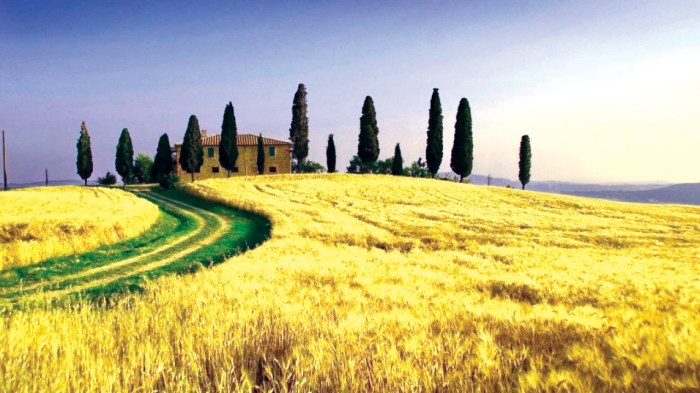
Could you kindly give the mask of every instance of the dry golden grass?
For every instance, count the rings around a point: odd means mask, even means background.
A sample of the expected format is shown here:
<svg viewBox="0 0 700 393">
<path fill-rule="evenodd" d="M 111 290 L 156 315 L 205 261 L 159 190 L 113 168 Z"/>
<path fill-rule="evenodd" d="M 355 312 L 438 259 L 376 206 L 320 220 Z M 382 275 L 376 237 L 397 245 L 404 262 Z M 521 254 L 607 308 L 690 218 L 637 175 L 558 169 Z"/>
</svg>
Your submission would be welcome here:
<svg viewBox="0 0 700 393">
<path fill-rule="evenodd" d="M 505 189 L 470 186 L 447 182 L 378 176 L 317 175 L 313 176 L 273 176 L 200 182 L 186 186 L 190 192 L 266 215 L 274 223 L 272 238 L 260 247 L 198 274 L 156 280 L 145 295 L 129 297 L 112 309 L 76 305 L 76 309 L 28 310 L 6 315 L 0 327 L 0 348 L 0 386 L 9 391 L 252 391 L 482 391 L 697 391 L 700 381 L 700 208 L 625 204 Z"/>
<path fill-rule="evenodd" d="M 159 216 L 158 207 L 129 193 L 114 189 L 63 186 L 61 187 L 31 188 L 0 193 L 0 270 L 11 267 L 28 265 L 52 257 L 85 251 L 101 245 L 114 243 L 137 236 L 154 224 Z"/>
</svg>

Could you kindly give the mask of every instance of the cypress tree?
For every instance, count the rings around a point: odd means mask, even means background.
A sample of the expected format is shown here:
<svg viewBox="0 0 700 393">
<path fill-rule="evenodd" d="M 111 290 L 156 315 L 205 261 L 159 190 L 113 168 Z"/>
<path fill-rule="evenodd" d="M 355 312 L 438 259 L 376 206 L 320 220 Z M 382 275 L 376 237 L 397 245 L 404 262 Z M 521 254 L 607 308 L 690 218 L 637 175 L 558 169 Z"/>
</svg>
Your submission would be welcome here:
<svg viewBox="0 0 700 393">
<path fill-rule="evenodd" d="M 469 102 L 465 97 L 460 100 L 457 112 L 455 127 L 454 141 L 452 149 L 450 166 L 453 171 L 460 176 L 460 184 L 463 178 L 471 174 L 473 163 L 473 147 L 472 120 Z"/>
<path fill-rule="evenodd" d="M 87 181 L 93 171 L 93 164 L 90 137 L 85 122 L 82 121 L 80 135 L 77 144 L 77 172 L 84 181 L 84 183 L 87 187 Z"/>
<path fill-rule="evenodd" d="M 376 113 L 374 106 L 373 100 L 369 95 L 365 99 L 362 110 L 362 115 L 360 119 L 360 130 L 358 148 L 358 156 L 362 162 L 361 167 L 361 172 L 365 173 L 369 172 L 370 167 L 377 159 L 379 155 L 378 136 L 379 131 L 377 126 Z"/>
<path fill-rule="evenodd" d="M 191 175 L 191 181 L 194 182 L 194 173 L 199 171 L 203 163 L 203 151 L 200 128 L 199 127 L 198 120 L 195 115 L 191 115 L 189 119 L 187 128 L 184 137 L 179 159 L 179 163 L 182 169 Z"/>
<path fill-rule="evenodd" d="M 121 133 L 116 150 L 115 165 L 116 171 L 122 178 L 124 188 L 129 181 L 132 175 L 134 154 L 132 142 L 128 129 L 124 128 Z"/>
<path fill-rule="evenodd" d="M 330 134 L 328 138 L 328 143 L 326 151 L 328 173 L 336 172 L 336 151 L 333 137 L 334 138 L 333 134 Z"/>
<path fill-rule="evenodd" d="M 397 142 L 395 149 L 392 165 L 391 171 L 393 175 L 398 176 L 402 175 L 403 171 L 403 160 L 400 148 L 400 144 L 398 143 Z"/>
<path fill-rule="evenodd" d="M 440 99 L 438 89 L 434 87 L 431 99 L 429 114 L 429 122 L 427 134 L 426 160 L 428 169 L 434 178 L 437 173 L 441 164 L 443 156 L 443 119 Z"/>
<path fill-rule="evenodd" d="M 262 135 L 260 134 L 257 140 L 257 166 L 258 174 L 262 175 L 264 173 L 265 163 L 265 155 Z"/>
<path fill-rule="evenodd" d="M 170 175 L 173 169 L 172 160 L 172 154 L 168 135 L 165 132 L 159 139 L 156 155 L 155 155 L 153 168 L 154 174 L 154 180 L 160 182 L 161 179 Z"/>
<path fill-rule="evenodd" d="M 522 189 L 524 190 L 525 186 L 530 180 L 531 174 L 530 175 L 531 165 L 531 151 L 530 140 L 528 135 L 523 135 L 521 139 L 520 145 L 519 160 L 519 173 L 518 177 L 522 185 Z"/>
<path fill-rule="evenodd" d="M 290 129 L 290 140 L 292 143 L 292 157 L 296 162 L 297 172 L 301 174 L 304 161 L 308 155 L 309 145 L 308 135 L 309 131 L 308 123 L 307 106 L 306 98 L 307 94 L 304 84 L 299 84 L 293 100 L 292 113 L 292 119 Z"/>
<path fill-rule="evenodd" d="M 219 147 L 219 161 L 222 167 L 227 170 L 227 177 L 230 177 L 230 173 L 236 166 L 236 162 L 238 157 L 237 134 L 237 128 L 233 105 L 230 101 L 225 108 L 223 117 L 221 137 Z"/>
</svg>

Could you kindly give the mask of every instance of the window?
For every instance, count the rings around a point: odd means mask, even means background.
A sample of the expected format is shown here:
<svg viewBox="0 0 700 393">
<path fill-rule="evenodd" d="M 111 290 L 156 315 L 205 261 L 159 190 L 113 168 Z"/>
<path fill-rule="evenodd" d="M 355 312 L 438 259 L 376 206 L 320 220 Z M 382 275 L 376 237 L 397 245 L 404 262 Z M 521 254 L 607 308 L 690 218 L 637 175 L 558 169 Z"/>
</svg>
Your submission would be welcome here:
<svg viewBox="0 0 700 393">
<path fill-rule="evenodd" d="M 209 149 L 208 147 L 208 157 L 214 157 L 214 148 L 210 147 Z"/>
<path fill-rule="evenodd" d="M 220 172 L 220 168 L 218 167 L 212 167 L 212 173 L 218 173 Z"/>
<path fill-rule="evenodd" d="M 275 157 L 276 149 L 274 146 L 270 146 L 269 149 L 268 153 L 269 157 Z"/>
<path fill-rule="evenodd" d="M 269 172 L 272 173 L 276 173 L 277 171 L 276 167 L 272 166 L 273 167 L 269 167 Z"/>
<path fill-rule="evenodd" d="M 239 172 L 239 168 L 238 167 L 234 167 L 232 171 L 231 172 L 237 173 Z"/>
</svg>

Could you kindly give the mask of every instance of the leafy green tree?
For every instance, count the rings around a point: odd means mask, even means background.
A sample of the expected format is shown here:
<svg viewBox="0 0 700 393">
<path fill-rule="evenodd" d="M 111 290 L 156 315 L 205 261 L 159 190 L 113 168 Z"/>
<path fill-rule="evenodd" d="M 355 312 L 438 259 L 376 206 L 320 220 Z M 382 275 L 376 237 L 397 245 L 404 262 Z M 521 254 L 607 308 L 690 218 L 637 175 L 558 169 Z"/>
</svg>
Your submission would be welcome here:
<svg viewBox="0 0 700 393">
<path fill-rule="evenodd" d="M 460 184 L 465 176 L 466 178 L 471 174 L 473 162 L 473 150 L 472 119 L 469 103 L 466 98 L 461 98 L 457 112 L 455 127 L 454 141 L 452 149 L 450 166 L 453 171 L 460 176 Z"/>
<path fill-rule="evenodd" d="M 203 148 L 201 138 L 201 133 L 197 117 L 195 115 L 191 115 L 189 119 L 187 128 L 184 137 L 179 159 L 179 163 L 182 169 L 191 175 L 191 181 L 194 182 L 194 173 L 198 172 L 203 164 Z"/>
<path fill-rule="evenodd" d="M 362 161 L 360 159 L 357 155 L 354 155 L 351 159 L 347 168 L 346 166 L 346 172 L 349 173 L 356 174 L 360 173 L 360 166 L 362 165 Z"/>
<path fill-rule="evenodd" d="M 257 166 L 258 174 L 262 175 L 264 173 L 265 163 L 265 155 L 262 135 L 260 134 L 257 140 Z"/>
<path fill-rule="evenodd" d="M 290 140 L 292 143 L 292 158 L 296 163 L 297 172 L 300 172 L 303 167 L 303 163 L 308 155 L 309 147 L 308 133 L 309 133 L 307 106 L 306 98 L 307 94 L 306 89 L 304 84 L 299 84 L 293 100 L 292 113 L 292 119 L 290 129 Z"/>
<path fill-rule="evenodd" d="M 98 177 L 97 182 L 101 185 L 112 185 L 116 184 L 117 180 L 116 176 L 110 172 L 108 171 L 105 175 L 104 177 Z"/>
<path fill-rule="evenodd" d="M 173 169 L 172 154 L 168 135 L 165 133 L 160 136 L 153 165 L 153 180 L 161 182 L 162 178 L 167 177 L 171 174 Z"/>
<path fill-rule="evenodd" d="M 87 181 L 93 171 L 93 163 L 90 138 L 85 122 L 82 121 L 80 135 L 77 144 L 77 172 L 84 181 L 84 183 L 87 187 Z"/>
<path fill-rule="evenodd" d="M 365 99 L 362 110 L 362 115 L 360 119 L 360 130 L 358 148 L 358 156 L 361 161 L 360 172 L 365 173 L 370 172 L 370 166 L 377 161 L 380 151 L 378 143 L 378 136 L 379 130 L 377 125 L 376 114 L 373 100 L 369 95 Z"/>
<path fill-rule="evenodd" d="M 317 162 L 310 160 L 306 160 L 304 163 L 304 167 L 300 169 L 302 173 L 321 173 L 326 171 L 326 168 L 321 164 Z"/>
<path fill-rule="evenodd" d="M 152 169 L 154 165 L 154 161 L 151 157 L 144 153 L 139 153 L 134 160 L 133 175 L 135 182 L 140 183 L 150 183 L 153 181 L 152 176 Z"/>
<path fill-rule="evenodd" d="M 327 164 L 328 168 L 328 172 L 331 173 L 336 172 L 336 151 L 333 136 L 331 133 L 328 138 L 328 143 L 326 151 Z"/>
<path fill-rule="evenodd" d="M 390 157 L 383 160 L 378 160 L 370 166 L 370 170 L 372 173 L 381 174 L 388 174 L 392 173 L 393 163 L 393 157 Z"/>
<path fill-rule="evenodd" d="M 128 129 L 124 128 L 121 133 L 116 150 L 115 165 L 116 171 L 122 178 L 123 183 L 125 188 L 132 175 L 134 154 L 132 142 Z"/>
<path fill-rule="evenodd" d="M 413 177 L 426 178 L 431 177 L 431 174 L 426 167 L 426 162 L 420 158 L 416 161 L 412 162 L 410 168 L 409 166 L 407 175 Z"/>
<path fill-rule="evenodd" d="M 239 153 L 237 143 L 237 128 L 233 105 L 230 101 L 225 109 L 223 117 L 221 137 L 219 147 L 219 161 L 221 166 L 227 170 L 227 176 L 230 177 L 230 172 L 236 167 L 236 163 Z"/>
<path fill-rule="evenodd" d="M 518 177 L 522 185 L 522 189 L 524 190 L 526 184 L 529 183 L 531 176 L 530 172 L 531 168 L 531 151 L 530 140 L 528 135 L 523 135 L 521 139 L 520 145 L 519 160 L 519 173 Z"/>
<path fill-rule="evenodd" d="M 437 174 L 441 164 L 443 156 L 443 119 L 440 99 L 438 89 L 434 88 L 432 94 L 429 115 L 429 122 L 427 134 L 426 160 L 428 169 L 433 177 Z"/>
<path fill-rule="evenodd" d="M 392 165 L 391 173 L 396 176 L 399 176 L 403 174 L 403 160 L 400 147 L 400 144 L 397 143 L 395 149 Z"/>
</svg>

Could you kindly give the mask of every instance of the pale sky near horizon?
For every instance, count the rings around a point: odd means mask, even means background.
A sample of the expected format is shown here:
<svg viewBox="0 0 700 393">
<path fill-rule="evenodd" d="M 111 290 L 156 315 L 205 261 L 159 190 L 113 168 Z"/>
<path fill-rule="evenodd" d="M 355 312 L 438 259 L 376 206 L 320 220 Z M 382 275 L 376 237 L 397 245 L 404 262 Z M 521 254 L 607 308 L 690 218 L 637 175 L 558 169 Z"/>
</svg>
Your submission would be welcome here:
<svg viewBox="0 0 700 393">
<path fill-rule="evenodd" d="M 381 158 L 389 157 L 400 142 L 405 162 L 424 157 L 430 95 L 434 86 L 440 89 L 444 119 L 444 154 L 441 171 L 448 171 L 458 99 L 468 97 L 472 109 L 475 150 L 474 173 L 517 179 L 518 145 L 522 134 L 530 135 L 533 153 L 532 180 L 599 182 L 700 182 L 700 1 L 520 1 L 516 2 L 424 1 L 287 2 L 283 5 L 264 1 L 206 2 L 114 2 L 0 1 L 0 128 L 7 129 L 9 180 L 14 183 L 41 181 L 47 167 L 52 179 L 77 179 L 74 148 L 84 119 L 91 135 L 95 168 L 92 179 L 114 170 L 114 152 L 121 128 L 129 128 L 136 150 L 154 155 L 159 135 L 167 131 L 172 142 L 181 140 L 191 113 L 209 133 L 219 133 L 225 103 L 233 101 L 239 133 L 259 133 L 276 139 L 288 139 L 292 99 L 298 83 L 307 85 L 310 126 L 310 159 L 324 164 L 327 134 L 334 133 L 341 172 L 356 151 L 362 102 L 367 94 L 373 96 L 377 112 Z"/>
</svg>

